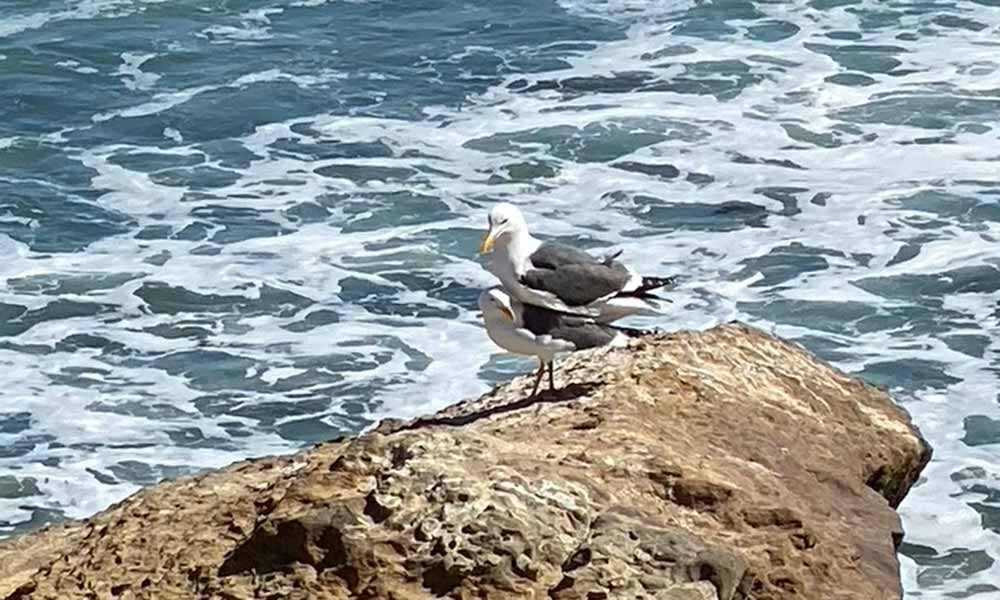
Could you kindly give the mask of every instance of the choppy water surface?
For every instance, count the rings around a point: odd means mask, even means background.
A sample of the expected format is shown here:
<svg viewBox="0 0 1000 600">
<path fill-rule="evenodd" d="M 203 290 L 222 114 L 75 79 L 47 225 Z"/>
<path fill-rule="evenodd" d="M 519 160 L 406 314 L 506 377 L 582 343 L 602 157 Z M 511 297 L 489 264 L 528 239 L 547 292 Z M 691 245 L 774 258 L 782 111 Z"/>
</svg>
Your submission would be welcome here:
<svg viewBox="0 0 1000 600">
<path fill-rule="evenodd" d="M 737 317 L 798 341 L 840 367 L 891 388 L 936 448 L 935 459 L 902 507 L 907 534 L 903 574 L 909 598 L 1000 598 L 1000 346 L 998 298 L 1000 287 L 1000 4 L 997 0 L 907 1 L 846 0 L 638 2 L 628 0 L 547 2 L 190 0 L 31 0 L 0 4 L 0 360 L 5 375 L 0 410 L 0 533 L 11 534 L 57 518 L 85 516 L 156 480 L 361 430 L 382 416 L 410 417 L 476 394 L 532 364 L 496 353 L 475 320 L 475 296 L 491 281 L 474 254 L 489 205 L 502 200 L 519 203 L 539 233 L 595 248 L 620 247 L 629 261 L 649 272 L 683 275 L 672 315 L 646 325 L 699 329 Z"/>
</svg>

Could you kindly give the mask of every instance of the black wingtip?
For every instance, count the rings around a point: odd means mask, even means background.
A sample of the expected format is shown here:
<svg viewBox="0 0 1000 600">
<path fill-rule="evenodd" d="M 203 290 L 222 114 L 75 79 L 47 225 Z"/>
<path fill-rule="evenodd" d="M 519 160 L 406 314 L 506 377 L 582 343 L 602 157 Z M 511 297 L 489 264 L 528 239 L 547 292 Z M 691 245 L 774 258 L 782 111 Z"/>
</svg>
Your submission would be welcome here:
<svg viewBox="0 0 1000 600">
<path fill-rule="evenodd" d="M 610 266 L 620 257 L 623 252 L 624 251 L 620 249 L 605 255 L 602 259 L 602 264 L 606 266 Z"/>
<path fill-rule="evenodd" d="M 641 329 L 617 326 L 613 327 L 613 328 L 629 337 L 634 338 L 643 337 L 660 333 L 660 330 L 654 329 Z"/>
<path fill-rule="evenodd" d="M 640 286 L 632 291 L 625 293 L 621 293 L 622 296 L 632 296 L 642 298 L 658 298 L 650 293 L 654 290 L 658 290 L 666 287 L 671 286 L 675 283 L 675 278 L 671 277 L 651 277 L 643 277 Z"/>
<path fill-rule="evenodd" d="M 648 277 L 643 277 L 640 289 L 643 291 L 648 291 L 673 285 L 675 282 L 675 277 L 660 277 L 650 276 Z"/>
</svg>

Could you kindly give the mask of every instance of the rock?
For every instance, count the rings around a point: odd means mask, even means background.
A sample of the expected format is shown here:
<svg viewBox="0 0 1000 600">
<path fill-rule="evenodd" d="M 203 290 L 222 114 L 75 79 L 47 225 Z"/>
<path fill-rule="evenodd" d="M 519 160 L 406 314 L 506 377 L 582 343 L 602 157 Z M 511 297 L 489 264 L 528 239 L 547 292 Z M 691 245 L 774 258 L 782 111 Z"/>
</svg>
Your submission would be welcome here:
<svg viewBox="0 0 1000 600">
<path fill-rule="evenodd" d="M 931 455 L 902 410 L 883 392 L 833 370 L 798 347 L 736 323 L 701 333 L 683 332 L 635 340 L 627 349 L 579 353 L 558 364 L 559 391 L 525 401 L 531 378 L 524 376 L 480 398 L 412 422 L 388 421 L 361 437 L 323 444 L 293 456 L 255 460 L 148 488 L 86 521 L 56 526 L 0 544 L 0 599 L 91 598 L 345 599 L 498 598 L 710 600 L 900 598 L 895 547 L 903 537 L 895 510 Z"/>
</svg>

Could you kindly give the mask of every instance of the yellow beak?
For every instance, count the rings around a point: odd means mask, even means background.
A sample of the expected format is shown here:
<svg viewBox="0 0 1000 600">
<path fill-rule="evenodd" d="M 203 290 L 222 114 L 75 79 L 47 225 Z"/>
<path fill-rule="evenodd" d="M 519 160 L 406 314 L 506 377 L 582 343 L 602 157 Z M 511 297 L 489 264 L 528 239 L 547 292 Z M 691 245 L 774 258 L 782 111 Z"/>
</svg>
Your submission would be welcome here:
<svg viewBox="0 0 1000 600">
<path fill-rule="evenodd" d="M 512 322 L 515 322 L 515 317 L 512 311 L 506 307 L 502 306 L 501 305 L 500 310 L 503 315 Z"/>
<path fill-rule="evenodd" d="M 495 236 L 492 229 L 486 233 L 486 234 L 483 238 L 479 247 L 479 254 L 485 254 L 491 252 L 493 248 L 495 240 Z"/>
</svg>

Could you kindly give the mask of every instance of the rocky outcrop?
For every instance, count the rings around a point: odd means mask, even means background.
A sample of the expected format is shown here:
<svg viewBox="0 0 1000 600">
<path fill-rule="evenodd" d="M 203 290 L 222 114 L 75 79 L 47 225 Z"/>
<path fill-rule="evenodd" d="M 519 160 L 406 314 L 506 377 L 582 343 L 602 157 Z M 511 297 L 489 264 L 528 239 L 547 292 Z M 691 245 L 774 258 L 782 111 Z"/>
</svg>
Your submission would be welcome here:
<svg viewBox="0 0 1000 600">
<path fill-rule="evenodd" d="M 530 378 L 520 378 L 481 398 L 413 422 L 386 422 L 361 437 L 324 444 L 293 456 L 256 460 L 146 489 L 86 521 L 60 526 L 0 544 L 0 598 L 121 598 L 369 598 L 373 599 L 472 598 L 723 600 L 744 599 L 887 599 L 900 597 L 895 548 L 902 534 L 895 510 L 929 458 L 930 450 L 886 394 L 823 365 L 798 347 L 738 324 L 698 333 L 684 332 L 636 340 L 627 349 L 579 353 L 556 367 L 562 390 L 525 401 Z"/>
</svg>

